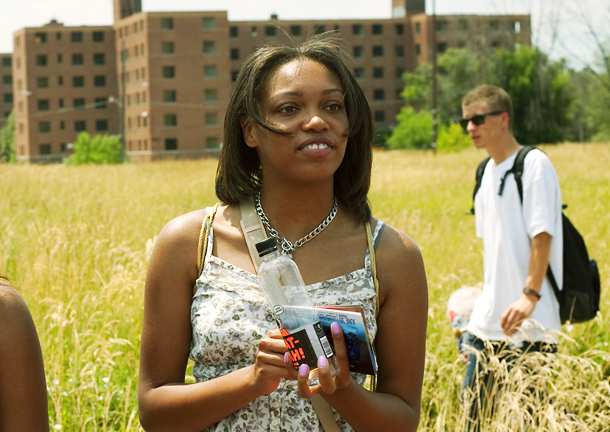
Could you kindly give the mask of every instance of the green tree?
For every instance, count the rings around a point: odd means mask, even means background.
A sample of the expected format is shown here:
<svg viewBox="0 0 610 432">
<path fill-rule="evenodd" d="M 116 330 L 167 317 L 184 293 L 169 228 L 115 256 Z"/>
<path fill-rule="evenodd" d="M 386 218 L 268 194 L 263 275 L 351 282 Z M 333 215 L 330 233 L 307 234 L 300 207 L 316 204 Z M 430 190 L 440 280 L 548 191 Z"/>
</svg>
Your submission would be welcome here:
<svg viewBox="0 0 610 432">
<path fill-rule="evenodd" d="M 462 128 L 459 124 L 451 122 L 449 126 L 441 129 L 437 142 L 437 151 L 444 153 L 453 152 L 461 150 L 472 146 L 472 142 L 469 136 L 463 132 Z"/>
<path fill-rule="evenodd" d="M 11 111 L 8 117 L 5 125 L 0 131 L 0 162 L 15 162 L 15 128 L 14 111 Z"/>
<path fill-rule="evenodd" d="M 96 164 L 112 164 L 121 162 L 121 144 L 119 136 L 101 135 L 96 135 L 92 137 L 87 132 L 81 132 L 74 144 L 74 153 L 68 158 L 68 163 L 76 165 L 87 164 L 91 163 Z"/>
<path fill-rule="evenodd" d="M 398 124 L 390 137 L 387 141 L 387 146 L 391 149 L 418 149 L 427 148 L 431 143 L 431 132 L 432 116 L 429 111 L 422 110 L 418 112 L 411 106 L 407 105 L 401 109 L 397 117 Z"/>
</svg>

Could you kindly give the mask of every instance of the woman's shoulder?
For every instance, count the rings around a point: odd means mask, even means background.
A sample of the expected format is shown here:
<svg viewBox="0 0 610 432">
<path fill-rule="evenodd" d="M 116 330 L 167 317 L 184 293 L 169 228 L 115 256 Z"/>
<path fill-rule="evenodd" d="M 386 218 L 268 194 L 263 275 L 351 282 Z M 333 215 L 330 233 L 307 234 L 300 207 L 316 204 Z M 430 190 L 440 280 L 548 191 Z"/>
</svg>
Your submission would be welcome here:
<svg viewBox="0 0 610 432">
<path fill-rule="evenodd" d="M 371 225 L 375 227 L 379 225 L 383 225 L 383 230 L 381 231 L 378 249 L 376 250 L 377 254 L 387 255 L 388 260 L 394 258 L 400 260 L 407 258 L 421 257 L 421 254 L 419 248 L 415 241 L 406 233 L 384 222 L 371 218 Z"/>
<path fill-rule="evenodd" d="M 0 351 L 6 339 L 19 338 L 23 336 L 23 332 L 29 332 L 32 320 L 29 310 L 25 302 L 17 290 L 7 283 L 0 281 Z"/>
</svg>

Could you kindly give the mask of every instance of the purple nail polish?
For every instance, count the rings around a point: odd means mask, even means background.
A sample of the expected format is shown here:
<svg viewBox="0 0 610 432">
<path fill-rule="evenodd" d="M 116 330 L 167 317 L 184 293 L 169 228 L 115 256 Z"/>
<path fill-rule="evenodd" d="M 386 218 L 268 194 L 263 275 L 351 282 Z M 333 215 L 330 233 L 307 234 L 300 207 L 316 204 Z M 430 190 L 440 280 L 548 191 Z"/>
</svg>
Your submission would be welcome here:
<svg viewBox="0 0 610 432">
<path fill-rule="evenodd" d="M 319 367 L 323 367 L 327 366 L 328 362 L 327 363 L 327 358 L 324 356 L 320 356 L 318 360 L 318 365 Z"/>
<path fill-rule="evenodd" d="M 300 376 L 304 376 L 303 377 L 308 375 L 308 367 L 306 364 L 302 364 L 299 369 L 299 372 Z"/>
<path fill-rule="evenodd" d="M 339 333 L 341 328 L 339 324 L 340 323 L 334 322 L 331 325 L 332 332 L 335 334 L 337 334 Z"/>
<path fill-rule="evenodd" d="M 286 352 L 284 355 L 284 362 L 289 362 L 291 361 L 291 357 L 289 352 Z"/>
</svg>

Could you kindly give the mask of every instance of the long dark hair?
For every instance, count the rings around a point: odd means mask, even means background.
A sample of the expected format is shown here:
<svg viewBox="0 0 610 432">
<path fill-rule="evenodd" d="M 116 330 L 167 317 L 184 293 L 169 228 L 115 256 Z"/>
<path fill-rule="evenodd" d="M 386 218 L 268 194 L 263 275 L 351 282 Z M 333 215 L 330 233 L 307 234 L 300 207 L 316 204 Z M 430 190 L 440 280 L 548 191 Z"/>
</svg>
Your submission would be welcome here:
<svg viewBox="0 0 610 432">
<path fill-rule="evenodd" d="M 341 164 L 334 175 L 334 193 L 338 201 L 348 209 L 358 221 L 365 222 L 370 218 L 371 212 L 367 197 L 370 185 L 372 162 L 372 144 L 374 129 L 374 123 L 371 109 L 360 87 L 346 64 L 347 54 L 336 38 L 325 35 L 318 35 L 299 45 L 293 46 L 265 46 L 254 51 L 244 62 L 237 78 L 226 113 L 224 124 L 224 141 L 219 161 L 216 178 L 216 193 L 219 199 L 228 204 L 237 204 L 247 199 L 262 186 L 263 176 L 258 155 L 255 149 L 248 147 L 245 142 L 240 122 L 246 119 L 275 133 L 285 133 L 266 121 L 260 111 L 260 101 L 272 76 L 281 66 L 298 59 L 309 59 L 321 64 L 336 75 L 342 85 L 349 124 L 348 139 L 345 155 Z"/>
</svg>

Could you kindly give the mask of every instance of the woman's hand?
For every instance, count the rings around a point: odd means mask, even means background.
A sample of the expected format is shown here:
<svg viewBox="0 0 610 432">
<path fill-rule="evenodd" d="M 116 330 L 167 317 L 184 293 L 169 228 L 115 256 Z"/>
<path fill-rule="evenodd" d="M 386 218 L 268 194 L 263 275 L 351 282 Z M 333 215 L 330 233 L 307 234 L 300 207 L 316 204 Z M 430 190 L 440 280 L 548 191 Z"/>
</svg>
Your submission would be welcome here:
<svg viewBox="0 0 610 432">
<path fill-rule="evenodd" d="M 301 365 L 298 371 L 295 369 L 289 353 L 284 354 L 284 363 L 290 379 L 298 381 L 298 386 L 301 396 L 305 398 L 309 398 L 316 394 L 322 392 L 326 394 L 334 394 L 336 390 L 347 387 L 351 382 L 351 376 L 343 332 L 339 324 L 335 321 L 331 326 L 335 351 L 335 355 L 340 368 L 340 373 L 334 377 L 331 376 L 330 366 L 326 357 L 322 355 L 318 360 L 318 374 L 319 384 L 310 387 L 307 382 L 309 377 L 309 367 L 305 364 Z"/>
<path fill-rule="evenodd" d="M 265 337 L 260 340 L 255 363 L 253 366 L 253 384 L 256 390 L 262 395 L 266 395 L 271 393 L 276 390 L 282 378 L 288 379 L 292 379 L 288 373 L 284 363 L 284 354 L 287 350 L 279 329 L 268 331 Z"/>
</svg>

